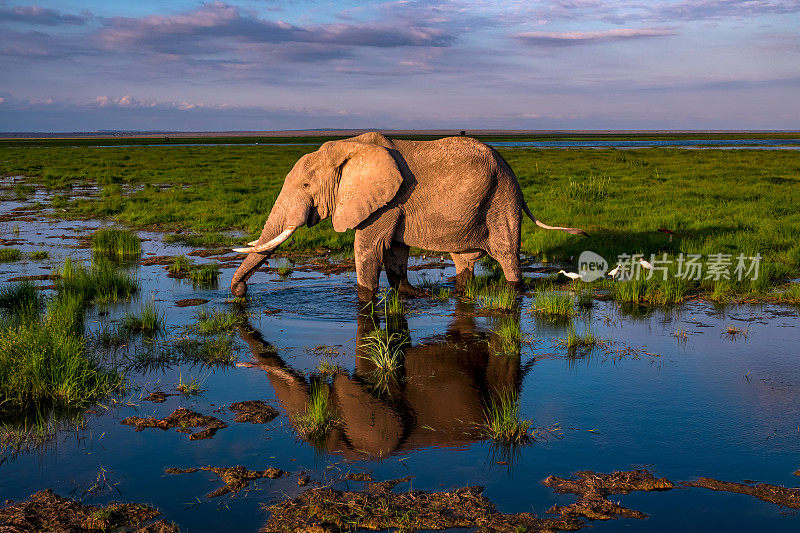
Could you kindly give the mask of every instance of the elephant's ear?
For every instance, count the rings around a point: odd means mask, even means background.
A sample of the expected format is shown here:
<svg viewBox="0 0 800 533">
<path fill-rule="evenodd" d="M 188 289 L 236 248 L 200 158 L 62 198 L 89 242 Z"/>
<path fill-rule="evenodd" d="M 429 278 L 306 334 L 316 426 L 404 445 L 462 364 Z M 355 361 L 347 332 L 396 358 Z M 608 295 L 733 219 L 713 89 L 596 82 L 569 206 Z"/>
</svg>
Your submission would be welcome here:
<svg viewBox="0 0 800 533">
<path fill-rule="evenodd" d="M 373 213 L 388 203 L 397 193 L 403 181 L 402 175 L 395 160 L 386 148 L 358 142 L 338 141 L 331 148 L 334 154 L 334 161 L 337 166 L 341 166 L 341 174 L 332 219 L 334 229 L 339 232 L 354 228 L 369 217 Z"/>
</svg>

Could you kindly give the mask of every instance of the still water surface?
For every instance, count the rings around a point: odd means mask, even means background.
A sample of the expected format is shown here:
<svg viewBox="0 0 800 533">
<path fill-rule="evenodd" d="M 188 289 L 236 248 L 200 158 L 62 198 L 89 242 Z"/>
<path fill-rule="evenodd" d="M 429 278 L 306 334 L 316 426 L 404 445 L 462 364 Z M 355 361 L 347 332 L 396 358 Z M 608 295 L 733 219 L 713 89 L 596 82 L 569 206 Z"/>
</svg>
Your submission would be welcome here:
<svg viewBox="0 0 800 533">
<path fill-rule="evenodd" d="M 249 309 L 252 331 L 235 334 L 238 359 L 255 365 L 216 370 L 185 365 L 130 373 L 131 390 L 122 403 L 88 416 L 87 429 L 62 433 L 46 448 L 8 456 L 0 465 L 0 500 L 18 500 L 47 487 L 63 495 L 79 495 L 103 467 L 115 490 L 83 498 L 90 503 L 122 500 L 151 503 L 187 531 L 228 530 L 255 531 L 267 520 L 259 506 L 300 493 L 295 477 L 261 481 L 235 496 L 208 500 L 203 496 L 220 486 L 219 478 L 206 472 L 166 476 L 164 468 L 243 465 L 251 469 L 277 467 L 294 473 L 305 471 L 318 481 L 340 478 L 347 472 L 371 472 L 376 481 L 413 475 L 413 488 L 433 491 L 479 484 L 502 511 L 546 513 L 552 504 L 573 502 L 540 484 L 549 475 L 567 476 L 578 470 L 614 471 L 644 466 L 675 482 L 705 476 L 731 481 L 754 480 L 791 487 L 800 484 L 793 472 L 800 467 L 800 368 L 797 349 L 800 333 L 797 308 L 753 305 L 723 308 L 696 302 L 669 310 L 623 312 L 613 303 L 598 302 L 570 324 L 540 320 L 530 314 L 532 299 L 526 296 L 512 318 L 518 319 L 527 338 L 517 354 L 496 354 L 492 333 L 498 319 L 477 314 L 472 304 L 456 301 L 410 300 L 405 318 L 411 340 L 405 351 L 404 379 L 385 396 L 367 384 L 359 340 L 372 326 L 357 313 L 354 276 L 297 272 L 283 282 L 274 274 L 259 273 L 251 280 Z M 592 523 L 597 531 L 713 529 L 798 531 L 800 520 L 795 512 L 742 495 L 678 487 L 670 492 L 619 495 L 622 504 L 651 515 L 646 521 L 624 519 Z M 91 309 L 86 323 L 93 332 L 153 298 L 166 315 L 170 336 L 181 336 L 199 308 L 175 308 L 175 300 L 198 297 L 211 300 L 205 307 L 225 310 L 232 268 L 224 268 L 219 288 L 196 289 L 184 281 L 169 279 L 163 266 L 134 266 L 142 285 L 140 298 L 129 303 Z M 308 393 L 308 375 L 319 365 L 321 344 L 328 347 L 330 361 L 348 370 L 329 382 L 345 424 L 322 442 L 311 444 L 298 436 L 289 417 L 302 409 Z M 477 431 L 487 399 L 504 387 L 519 391 L 521 414 L 539 428 L 535 444 L 513 450 L 497 448 Z M 22 251 L 48 249 L 55 264 L 66 256 L 90 259 L 88 250 L 65 247 L 76 241 L 58 236 L 89 233 L 97 223 L 42 221 L 18 223 Z M 131 415 L 164 417 L 180 406 L 216 416 L 229 425 L 209 440 L 190 441 L 183 433 L 153 429 L 137 432 L 119 421 Z M 236 423 L 222 407 L 236 401 L 263 399 L 278 408 L 282 415 L 267 425 Z M 140 400 L 154 389 L 171 390 L 179 379 L 198 378 L 205 392 L 193 397 L 173 396 L 160 405 Z M 572 353 L 558 344 L 571 330 L 592 332 L 609 344 L 587 353 Z M 142 233 L 145 256 L 185 254 L 191 249 L 162 242 L 159 234 Z M 49 262 L 0 263 L 0 280 L 23 274 L 48 273 Z M 455 270 L 451 267 L 410 273 L 412 280 L 450 278 Z M 748 332 L 734 341 L 722 334 L 731 324 Z M 258 357 L 268 344 L 277 348 L 277 357 Z M 361 488 L 361 483 L 342 481 L 336 486 Z M 0 230 L 7 236 L 13 223 L 5 222 Z M 3 202 L 0 213 L 18 204 Z"/>
</svg>

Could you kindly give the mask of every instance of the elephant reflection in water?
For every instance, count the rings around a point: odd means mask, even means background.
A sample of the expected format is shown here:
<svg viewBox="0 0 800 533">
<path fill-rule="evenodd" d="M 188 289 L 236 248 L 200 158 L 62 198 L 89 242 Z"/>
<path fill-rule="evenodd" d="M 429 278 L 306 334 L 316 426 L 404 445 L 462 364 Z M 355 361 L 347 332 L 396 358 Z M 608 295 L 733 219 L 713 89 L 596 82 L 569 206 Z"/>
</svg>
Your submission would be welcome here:
<svg viewBox="0 0 800 533">
<path fill-rule="evenodd" d="M 513 353 L 496 353 L 493 335 L 477 332 L 474 318 L 474 307 L 459 301 L 446 334 L 416 346 L 405 345 L 400 369 L 385 387 L 375 386 L 373 363 L 366 358 L 365 337 L 374 330 L 379 319 L 375 315 L 359 313 L 357 325 L 356 350 L 356 371 L 352 376 L 342 373 L 335 375 L 330 382 L 320 381 L 318 386 L 327 387 L 331 405 L 342 421 L 323 438 L 313 443 L 319 448 L 348 456 L 368 455 L 382 457 L 423 446 L 460 446 L 485 438 L 481 426 L 486 421 L 485 407 L 497 399 L 499 392 L 507 390 L 519 391 L 523 374 L 518 346 Z M 255 366 L 265 370 L 279 400 L 292 421 L 305 412 L 310 400 L 311 384 L 307 378 L 287 365 L 258 333 L 251 329 L 239 328 L 240 335 L 250 347 L 255 359 Z M 399 326 L 395 324 L 392 329 L 405 326 L 405 320 L 401 318 Z M 513 319 L 519 320 L 519 311 Z"/>
</svg>

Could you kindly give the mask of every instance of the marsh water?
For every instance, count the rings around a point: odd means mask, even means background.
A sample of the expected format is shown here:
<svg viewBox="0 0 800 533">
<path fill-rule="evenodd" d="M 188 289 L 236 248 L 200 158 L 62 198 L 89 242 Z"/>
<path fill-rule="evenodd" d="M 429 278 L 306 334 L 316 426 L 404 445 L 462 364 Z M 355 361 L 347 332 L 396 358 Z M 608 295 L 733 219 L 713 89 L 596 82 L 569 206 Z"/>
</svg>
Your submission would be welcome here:
<svg viewBox="0 0 800 533">
<path fill-rule="evenodd" d="M 382 392 L 366 380 L 365 361 L 357 357 L 359 338 L 371 327 L 358 312 L 354 273 L 334 274 L 296 271 L 286 278 L 263 271 L 252 277 L 247 305 L 250 328 L 239 328 L 232 338 L 239 365 L 217 369 L 188 364 L 129 369 L 127 394 L 87 411 L 82 428 L 65 429 L 46 445 L 0 456 L 0 501 L 19 500 L 45 488 L 92 503 L 122 500 L 153 504 L 185 531 L 256 531 L 267 520 L 261 506 L 300 494 L 296 473 L 305 471 L 313 481 L 360 489 L 364 483 L 343 480 L 345 473 L 370 473 L 377 481 L 412 475 L 412 488 L 435 491 L 476 484 L 504 512 L 532 511 L 544 517 L 552 504 L 572 501 L 541 484 L 548 475 L 567 476 L 582 469 L 603 472 L 644 467 L 675 482 L 706 476 L 735 482 L 753 481 L 795 487 L 800 481 L 794 472 L 800 468 L 800 319 L 797 308 L 766 305 L 718 306 L 695 301 L 670 309 L 622 309 L 612 302 L 597 301 L 569 323 L 545 321 L 531 314 L 532 297 L 525 296 L 511 318 L 520 322 L 525 338 L 515 353 L 497 353 L 492 338 L 500 318 L 478 311 L 472 303 L 453 298 L 442 302 L 427 298 L 407 300 L 404 319 L 408 334 L 400 383 Z M 678 487 L 668 492 L 636 493 L 614 498 L 649 515 L 647 520 L 623 519 L 591 523 L 599 532 L 630 528 L 651 531 L 744 529 L 798 531 L 797 512 L 746 495 Z M 183 335 L 200 307 L 175 307 L 176 300 L 203 298 L 207 309 L 228 309 L 231 266 L 223 267 L 219 287 L 196 288 L 186 281 L 168 278 L 165 266 L 129 265 L 140 281 L 139 297 L 131 302 L 92 307 L 86 321 L 90 336 L 152 299 L 165 315 L 168 329 L 161 343 Z M 67 256 L 88 261 L 92 251 L 79 247 L 78 240 L 100 226 L 96 221 L 57 221 L 41 211 L 26 214 L 26 220 L 0 222 L 0 233 L 23 251 L 48 250 L 50 260 L 0 263 L 0 282 L 17 276 L 47 274 Z M 299 436 L 292 419 L 307 402 L 309 377 L 323 358 L 346 371 L 328 379 L 344 423 L 324 440 L 310 443 Z M 487 397 L 500 388 L 519 391 L 521 417 L 534 421 L 536 439 L 530 446 L 498 447 L 480 431 Z M 221 419 L 227 425 L 208 440 L 190 440 L 185 433 L 152 429 L 137 431 L 119 421 L 131 415 L 165 417 L 181 406 Z M 258 481 L 236 494 L 206 499 L 222 482 L 209 472 L 167 476 L 165 468 L 209 466 L 281 467 L 293 476 Z M 236 423 L 226 406 L 244 400 L 265 400 L 281 413 L 268 424 Z M 165 244 L 159 233 L 142 233 L 143 258 L 191 253 L 191 247 Z M 201 395 L 171 395 L 160 405 L 142 399 L 155 389 L 174 394 L 175 383 L 193 378 L 200 382 Z M 590 330 L 604 342 L 588 351 L 571 351 L 560 344 L 573 328 L 580 333 Z M 440 279 L 446 287 L 455 271 L 448 261 L 409 273 L 412 282 Z M 114 356 L 122 359 L 147 348 L 143 339 L 135 339 Z M 107 481 L 102 490 L 88 491 L 101 471 Z M 0 215 L 24 204 L 3 201 Z M 731 325 L 745 334 L 725 335 Z"/>
</svg>

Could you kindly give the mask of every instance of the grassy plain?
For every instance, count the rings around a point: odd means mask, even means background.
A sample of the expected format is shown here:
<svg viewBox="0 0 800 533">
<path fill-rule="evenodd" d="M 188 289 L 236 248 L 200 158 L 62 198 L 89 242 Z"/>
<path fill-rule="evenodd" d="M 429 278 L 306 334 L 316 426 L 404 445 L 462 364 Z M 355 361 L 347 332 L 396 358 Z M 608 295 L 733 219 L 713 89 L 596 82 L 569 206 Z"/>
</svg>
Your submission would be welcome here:
<svg viewBox="0 0 800 533">
<path fill-rule="evenodd" d="M 517 175 L 531 211 L 548 224 L 582 227 L 591 234 L 588 238 L 541 230 L 527 220 L 522 227 L 522 251 L 550 261 L 575 260 L 583 249 L 598 252 L 611 262 L 620 254 L 688 254 L 762 254 L 761 280 L 745 289 L 764 290 L 772 282 L 800 276 L 800 152 L 757 150 L 688 150 L 664 148 L 628 150 L 604 149 L 499 149 Z M 125 147 L 57 146 L 53 140 L 36 140 L 23 147 L 0 143 L 0 175 L 25 175 L 30 183 L 44 186 L 58 194 L 59 217 L 112 219 L 135 228 L 154 228 L 177 233 L 176 239 L 194 239 L 205 244 L 240 244 L 257 236 L 289 170 L 300 156 L 316 149 L 316 145 L 268 146 L 139 146 Z M 327 220 L 317 226 L 297 232 L 291 250 L 329 249 L 347 251 L 352 244 L 352 232 L 336 234 Z M 83 198 L 74 188 L 95 184 L 99 188 L 97 198 Z M 263 142 L 321 142 L 326 139 L 267 139 Z M 228 230 L 241 230 L 245 237 L 231 237 Z M 673 231 L 673 236 L 658 231 L 662 227 Z M 216 141 L 235 142 L 231 137 Z"/>
</svg>

